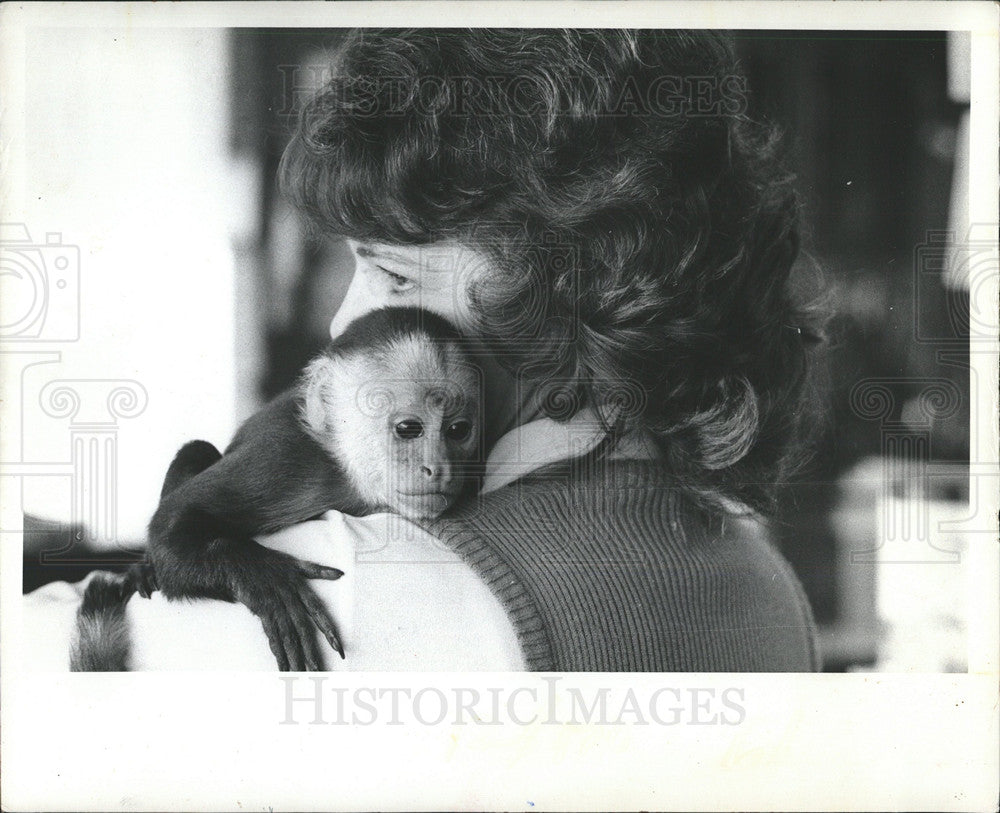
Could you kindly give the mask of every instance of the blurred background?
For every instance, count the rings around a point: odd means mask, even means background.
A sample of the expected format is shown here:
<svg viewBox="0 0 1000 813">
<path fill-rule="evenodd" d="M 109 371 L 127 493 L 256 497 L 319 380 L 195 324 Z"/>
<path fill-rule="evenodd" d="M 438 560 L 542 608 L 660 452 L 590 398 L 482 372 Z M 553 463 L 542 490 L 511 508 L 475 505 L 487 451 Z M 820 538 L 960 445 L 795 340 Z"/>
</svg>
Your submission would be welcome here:
<svg viewBox="0 0 1000 813">
<path fill-rule="evenodd" d="M 7 182 L 25 199 L 25 223 L 7 224 L 1 244 L 7 293 L 23 291 L 35 265 L 51 276 L 59 259 L 64 277 L 46 295 L 49 314 L 29 320 L 33 293 L 8 298 L 4 320 L 5 392 L 17 392 L 4 417 L 22 441 L 3 450 L 4 484 L 20 492 L 25 536 L 24 591 L 56 578 L 76 580 L 95 562 L 128 561 L 122 547 L 141 546 L 145 523 L 155 507 L 160 478 L 177 446 L 193 436 L 224 444 L 238 423 L 293 380 L 307 358 L 321 346 L 353 268 L 342 244 L 309 240 L 300 221 L 276 193 L 275 170 L 301 102 L 328 77 L 329 56 L 343 33 L 329 30 L 73 30 L 32 31 L 27 45 L 25 177 Z M 802 580 L 819 621 L 826 670 L 966 670 L 968 518 L 976 513 L 969 494 L 970 424 L 970 273 L 996 234 L 967 236 L 969 40 L 959 33 L 738 32 L 737 47 L 750 83 L 751 114 L 779 123 L 804 202 L 805 238 L 800 274 L 822 290 L 831 317 L 821 390 L 830 410 L 811 467 L 785 488 L 774 535 Z M 128 405 L 112 409 L 112 393 L 125 388 Z"/>
</svg>

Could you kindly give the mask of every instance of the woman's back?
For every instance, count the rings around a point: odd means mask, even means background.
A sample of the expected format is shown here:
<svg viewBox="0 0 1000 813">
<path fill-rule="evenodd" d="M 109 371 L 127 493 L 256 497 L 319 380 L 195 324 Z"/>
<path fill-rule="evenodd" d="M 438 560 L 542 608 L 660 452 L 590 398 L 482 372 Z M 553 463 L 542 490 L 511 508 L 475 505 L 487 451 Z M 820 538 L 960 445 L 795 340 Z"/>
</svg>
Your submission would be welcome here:
<svg viewBox="0 0 1000 813">
<path fill-rule="evenodd" d="M 795 575 L 769 542 L 759 522 L 741 516 L 701 511 L 683 496 L 659 461 L 611 460 L 581 468 L 578 464 L 548 467 L 479 498 L 457 514 L 440 522 L 432 529 L 471 564 L 501 600 L 517 629 L 527 667 L 534 670 L 583 671 L 810 671 L 818 669 L 813 618 Z"/>
</svg>

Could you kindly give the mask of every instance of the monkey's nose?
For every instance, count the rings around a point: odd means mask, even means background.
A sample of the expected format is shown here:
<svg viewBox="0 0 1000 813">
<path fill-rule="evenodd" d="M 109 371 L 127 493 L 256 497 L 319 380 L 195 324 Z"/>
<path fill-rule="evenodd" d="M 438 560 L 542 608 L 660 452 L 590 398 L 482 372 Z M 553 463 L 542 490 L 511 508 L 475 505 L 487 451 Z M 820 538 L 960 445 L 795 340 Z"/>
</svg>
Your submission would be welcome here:
<svg viewBox="0 0 1000 813">
<path fill-rule="evenodd" d="M 451 478 L 450 465 L 445 461 L 425 461 L 421 466 L 421 472 L 428 479 L 445 483 L 449 482 Z"/>
</svg>

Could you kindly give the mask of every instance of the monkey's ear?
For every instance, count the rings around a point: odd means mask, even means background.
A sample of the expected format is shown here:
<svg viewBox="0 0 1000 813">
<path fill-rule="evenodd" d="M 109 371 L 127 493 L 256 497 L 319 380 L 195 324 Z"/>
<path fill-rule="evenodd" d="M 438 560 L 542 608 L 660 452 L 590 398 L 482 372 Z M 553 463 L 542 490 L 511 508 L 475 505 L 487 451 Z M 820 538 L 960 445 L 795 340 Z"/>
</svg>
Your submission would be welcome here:
<svg viewBox="0 0 1000 813">
<path fill-rule="evenodd" d="M 327 418 L 329 407 L 327 400 L 327 387 L 333 376 L 333 361 L 329 356 L 323 355 L 311 361 L 304 371 L 302 383 L 302 417 L 308 429 L 318 437 L 325 437 L 328 433 Z"/>
</svg>

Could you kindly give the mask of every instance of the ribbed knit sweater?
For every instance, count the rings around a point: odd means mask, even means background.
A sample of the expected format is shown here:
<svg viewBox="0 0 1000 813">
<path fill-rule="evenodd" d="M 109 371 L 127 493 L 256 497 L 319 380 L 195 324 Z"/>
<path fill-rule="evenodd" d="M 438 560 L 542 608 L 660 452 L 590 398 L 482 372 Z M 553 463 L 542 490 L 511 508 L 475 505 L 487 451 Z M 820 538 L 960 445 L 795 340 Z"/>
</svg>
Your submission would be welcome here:
<svg viewBox="0 0 1000 813">
<path fill-rule="evenodd" d="M 755 523 L 723 512 L 709 513 L 686 498 L 657 461 L 615 460 L 587 466 L 548 466 L 467 503 L 461 510 L 437 521 L 430 530 L 464 558 L 497 595 L 515 626 L 528 669 L 545 671 L 815 671 L 818 667 L 813 617 L 797 578 Z"/>
</svg>

